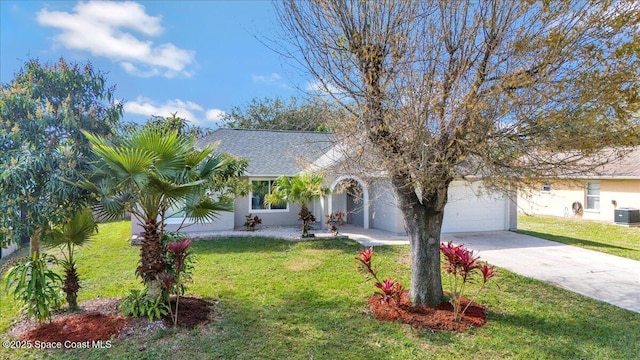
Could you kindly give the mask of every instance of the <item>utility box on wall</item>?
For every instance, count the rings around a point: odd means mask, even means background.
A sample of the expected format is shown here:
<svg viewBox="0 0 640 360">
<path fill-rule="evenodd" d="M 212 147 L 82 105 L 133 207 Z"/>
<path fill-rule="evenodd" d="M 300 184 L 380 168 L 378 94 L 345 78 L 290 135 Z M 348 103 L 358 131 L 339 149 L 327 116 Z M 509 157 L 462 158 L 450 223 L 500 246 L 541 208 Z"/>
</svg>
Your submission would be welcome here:
<svg viewBox="0 0 640 360">
<path fill-rule="evenodd" d="M 630 208 L 619 208 L 614 210 L 615 223 L 620 225 L 635 226 L 640 226 L 640 209 Z"/>
</svg>

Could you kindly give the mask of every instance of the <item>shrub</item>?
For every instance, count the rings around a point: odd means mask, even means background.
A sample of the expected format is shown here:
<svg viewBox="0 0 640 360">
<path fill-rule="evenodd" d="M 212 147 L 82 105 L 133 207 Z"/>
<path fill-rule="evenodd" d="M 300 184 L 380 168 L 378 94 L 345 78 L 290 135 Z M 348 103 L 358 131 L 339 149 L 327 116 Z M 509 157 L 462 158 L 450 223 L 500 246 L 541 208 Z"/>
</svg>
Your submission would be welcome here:
<svg viewBox="0 0 640 360">
<path fill-rule="evenodd" d="M 260 224 L 262 224 L 262 219 L 257 216 L 252 217 L 252 214 L 247 214 L 249 215 L 245 216 L 245 221 L 244 225 L 247 231 L 254 231 L 256 226 Z"/>
<path fill-rule="evenodd" d="M 373 246 L 368 248 L 357 250 L 360 256 L 354 258 L 360 262 L 360 268 L 366 274 L 367 278 L 371 277 L 376 280 L 374 286 L 382 290 L 383 300 L 388 302 L 392 299 L 396 305 L 399 305 L 403 289 L 402 285 L 397 281 L 390 278 L 380 281 L 377 275 L 377 269 L 372 266 L 371 262 L 374 251 Z"/>
<path fill-rule="evenodd" d="M 337 236 L 339 233 L 339 227 L 343 225 L 344 225 L 344 217 L 345 213 L 341 211 L 340 211 L 332 213 L 326 216 L 327 218 L 326 225 L 329 226 L 333 236 Z"/>
<path fill-rule="evenodd" d="M 446 260 L 444 265 L 445 271 L 450 275 L 451 299 L 454 310 L 454 320 L 459 321 L 468 307 L 482 290 L 486 287 L 488 280 L 496 275 L 494 266 L 490 266 L 486 263 L 479 263 L 479 256 L 474 256 L 473 251 L 468 249 L 463 245 L 455 245 L 451 242 L 445 243 L 441 243 L 440 248 Z M 470 300 L 466 307 L 462 308 L 461 302 L 467 282 L 471 282 L 473 273 L 478 271 L 482 274 L 482 285 Z"/>
<path fill-rule="evenodd" d="M 40 323 L 51 320 L 51 309 L 59 309 L 62 303 L 62 296 L 61 292 L 62 278 L 48 267 L 48 263 L 57 263 L 55 257 L 43 253 L 39 255 L 38 253 L 34 252 L 30 260 L 19 264 L 8 271 L 4 278 L 6 291 L 13 287 L 13 294 L 14 298 L 23 303 L 22 310 L 28 318 L 33 318 Z"/>
<path fill-rule="evenodd" d="M 167 243 L 165 247 L 167 252 L 168 258 L 167 264 L 169 264 L 171 273 L 160 278 L 166 291 L 169 293 L 173 292 L 176 296 L 175 314 L 173 311 L 171 315 L 174 325 L 174 327 L 177 326 L 179 302 L 181 296 L 186 291 L 185 282 L 191 278 L 190 270 L 191 268 L 189 262 L 191 254 L 189 250 L 192 241 L 185 237 L 184 239 L 169 243 Z M 171 312 L 171 308 L 169 305 L 169 309 Z"/>
<path fill-rule="evenodd" d="M 129 295 L 126 296 L 121 303 L 120 308 L 124 315 L 138 317 L 147 317 L 150 322 L 156 319 L 160 319 L 168 313 L 169 309 L 167 304 L 162 294 L 154 298 L 148 295 L 148 290 L 138 290 L 132 289 Z"/>
</svg>

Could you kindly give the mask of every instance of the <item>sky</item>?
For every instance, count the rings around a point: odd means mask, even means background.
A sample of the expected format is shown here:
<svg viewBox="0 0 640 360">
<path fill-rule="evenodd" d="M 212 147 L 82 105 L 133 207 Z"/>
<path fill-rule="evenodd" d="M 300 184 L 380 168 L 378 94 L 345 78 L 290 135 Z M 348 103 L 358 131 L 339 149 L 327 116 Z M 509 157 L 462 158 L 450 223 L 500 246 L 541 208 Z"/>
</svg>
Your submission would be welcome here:
<svg viewBox="0 0 640 360">
<path fill-rule="evenodd" d="M 122 120 L 142 123 L 152 115 L 167 116 L 174 112 L 196 125 L 216 129 L 222 116 L 236 106 L 244 107 L 254 98 L 295 96 L 301 98 L 313 91 L 315 82 L 292 61 L 285 58 L 273 49 L 283 36 L 271 1 L 136 1 L 116 2 L 94 1 L 13 1 L 1 0 L 0 5 L 0 83 L 8 84 L 27 60 L 37 58 L 41 63 L 55 62 L 62 56 L 69 62 L 85 63 L 89 61 L 100 70 L 106 73 L 108 85 L 116 85 L 115 96 L 124 102 L 125 115 Z"/>
</svg>

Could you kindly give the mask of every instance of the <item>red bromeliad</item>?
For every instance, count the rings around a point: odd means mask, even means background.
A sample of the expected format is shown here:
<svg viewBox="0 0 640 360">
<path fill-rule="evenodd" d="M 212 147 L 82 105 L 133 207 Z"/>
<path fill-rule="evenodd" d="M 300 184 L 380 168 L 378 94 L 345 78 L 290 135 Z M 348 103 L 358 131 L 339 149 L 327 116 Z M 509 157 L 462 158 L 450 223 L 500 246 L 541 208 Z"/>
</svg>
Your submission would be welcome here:
<svg viewBox="0 0 640 360">
<path fill-rule="evenodd" d="M 403 289 L 400 283 L 390 278 L 382 281 L 377 277 L 377 270 L 371 265 L 371 261 L 374 251 L 373 247 L 368 248 L 357 250 L 361 257 L 355 257 L 355 259 L 361 263 L 361 268 L 369 275 L 373 277 L 376 281 L 374 285 L 383 292 L 383 298 L 386 302 L 393 298 L 398 303 Z"/>
<path fill-rule="evenodd" d="M 495 267 L 493 266 L 489 266 L 487 265 L 489 264 L 485 263 L 480 267 L 480 270 L 483 276 L 483 283 L 485 283 L 491 278 L 495 276 Z"/>
<path fill-rule="evenodd" d="M 440 248 L 446 260 L 444 267 L 446 272 L 450 274 L 450 278 L 452 302 L 454 309 L 454 320 L 459 321 L 473 300 L 485 286 L 489 279 L 495 276 L 496 272 L 494 266 L 490 266 L 486 263 L 479 263 L 479 256 L 474 256 L 474 252 L 468 249 L 463 245 L 455 245 L 451 242 L 445 243 L 441 243 Z M 461 302 L 466 284 L 472 274 L 478 268 L 482 274 L 483 278 L 482 286 L 469 302 L 465 308 L 461 310 Z"/>
<path fill-rule="evenodd" d="M 175 291 L 176 298 L 175 307 L 175 312 L 171 315 L 174 323 L 174 327 L 177 326 L 178 316 L 178 309 L 180 297 L 180 287 L 184 271 L 186 271 L 185 266 L 185 261 L 189 255 L 188 250 L 191 244 L 191 239 L 185 238 L 180 241 L 172 242 L 166 244 L 166 250 L 173 256 L 175 276 L 169 274 L 163 282 L 170 290 L 175 283 L 177 287 Z"/>
<path fill-rule="evenodd" d="M 182 241 L 178 241 L 166 244 L 166 249 L 171 252 L 175 260 L 176 273 L 180 273 L 184 266 L 184 260 L 186 256 L 186 250 L 190 247 L 192 240 L 185 237 Z"/>
</svg>

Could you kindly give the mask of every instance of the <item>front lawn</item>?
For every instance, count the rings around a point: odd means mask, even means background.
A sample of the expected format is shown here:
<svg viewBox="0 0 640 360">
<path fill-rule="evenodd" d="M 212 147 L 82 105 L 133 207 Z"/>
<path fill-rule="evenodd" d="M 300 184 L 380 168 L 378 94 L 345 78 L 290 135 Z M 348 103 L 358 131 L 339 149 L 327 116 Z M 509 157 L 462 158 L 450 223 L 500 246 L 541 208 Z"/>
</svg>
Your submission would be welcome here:
<svg viewBox="0 0 640 360">
<path fill-rule="evenodd" d="M 14 350 L 0 349 L 0 358 L 18 356 L 95 359 L 109 358 L 164 359 L 441 359 L 466 358 L 491 359 L 517 358 L 526 359 L 565 359 L 569 358 L 614 359 L 638 358 L 640 354 L 640 315 L 499 269 L 500 290 L 492 289 L 477 300 L 489 307 L 488 325 L 461 333 L 414 330 L 410 326 L 373 320 L 365 302 L 375 289 L 358 271 L 354 258 L 360 245 L 351 240 L 330 240 L 298 242 L 260 238 L 236 238 L 194 242 L 194 250 L 198 260 L 189 294 L 219 301 L 215 309 L 216 319 L 209 328 L 193 330 L 166 330 L 150 335 L 147 342 L 115 341 L 110 349 L 77 350 L 46 352 L 33 350 L 19 353 Z M 100 235 L 92 245 L 79 249 L 77 259 L 83 287 L 80 291 L 80 300 L 98 297 L 124 296 L 130 287 L 140 287 L 133 273 L 136 266 L 139 248 L 129 246 L 126 240 L 128 223 L 101 224 Z M 376 247 L 375 263 L 383 277 L 393 277 L 409 284 L 408 246 Z M 18 314 L 12 300 L 3 294 L 0 310 L 0 332 L 5 331 Z"/>
<path fill-rule="evenodd" d="M 626 227 L 613 224 L 570 218 L 565 218 L 542 216 L 531 216 L 519 214 L 518 219 L 518 232 L 524 234 L 546 239 L 562 243 L 581 247 L 631 259 L 640 260 L 640 227 Z"/>
</svg>

